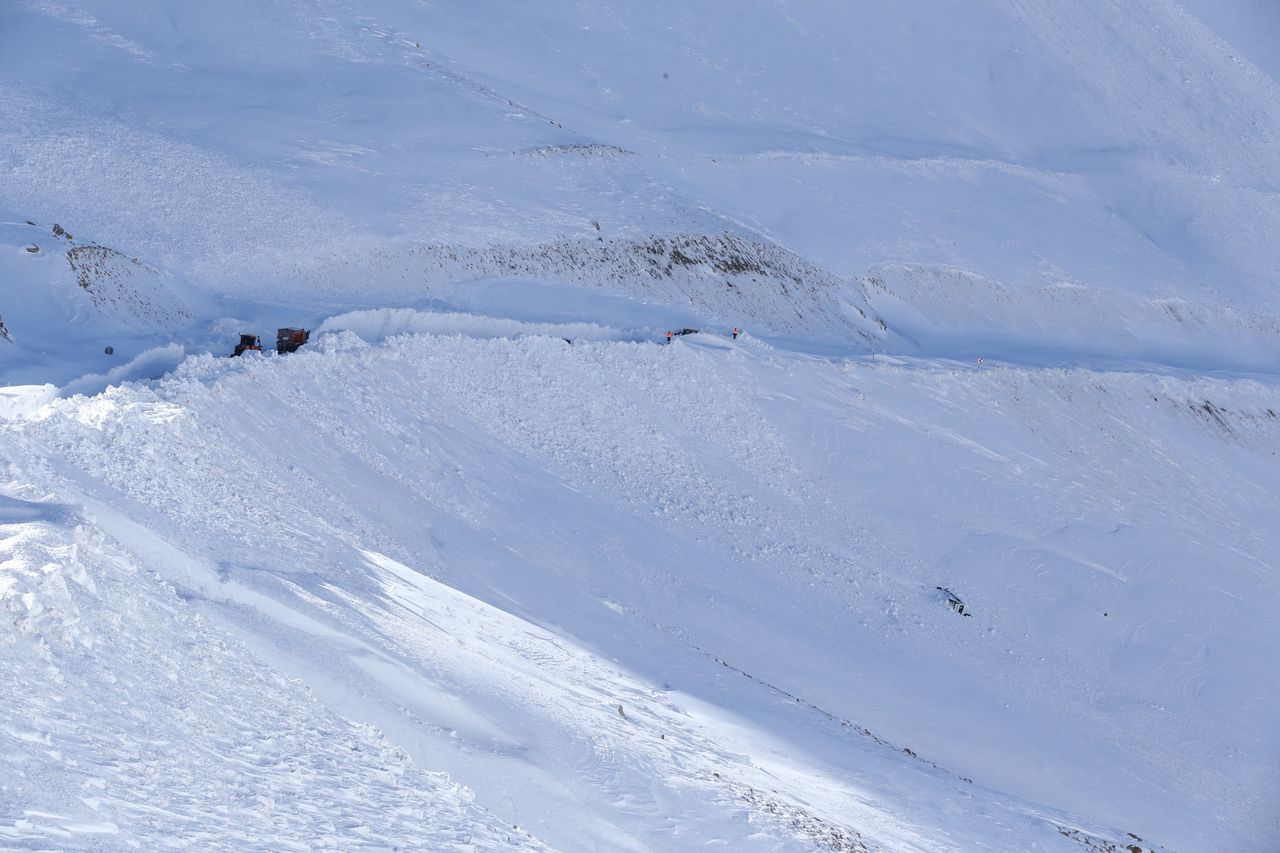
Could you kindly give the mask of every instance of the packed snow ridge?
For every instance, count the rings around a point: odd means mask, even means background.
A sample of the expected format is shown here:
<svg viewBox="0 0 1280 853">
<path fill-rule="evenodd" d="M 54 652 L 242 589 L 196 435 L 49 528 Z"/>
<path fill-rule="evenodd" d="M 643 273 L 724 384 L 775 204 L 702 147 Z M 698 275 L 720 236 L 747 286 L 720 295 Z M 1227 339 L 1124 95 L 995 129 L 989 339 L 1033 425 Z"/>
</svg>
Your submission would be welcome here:
<svg viewBox="0 0 1280 853">
<path fill-rule="evenodd" d="M 0 24 L 0 699 L 0 850 L 638 850 L 1268 852 L 1280 849 L 1280 683 L 1271 670 L 1280 648 L 1280 410 L 1277 197 L 1280 53 L 1259 35 L 1276 16 L 1264 3 L 1089 0 L 1053 10 L 1019 2 L 757 5 L 484 0 L 460 5 L 363 0 L 191 3 L 22 0 Z M 270 349 L 277 327 L 306 327 L 311 340 L 287 356 Z M 227 359 L 241 334 L 261 335 L 268 348 Z"/>
</svg>

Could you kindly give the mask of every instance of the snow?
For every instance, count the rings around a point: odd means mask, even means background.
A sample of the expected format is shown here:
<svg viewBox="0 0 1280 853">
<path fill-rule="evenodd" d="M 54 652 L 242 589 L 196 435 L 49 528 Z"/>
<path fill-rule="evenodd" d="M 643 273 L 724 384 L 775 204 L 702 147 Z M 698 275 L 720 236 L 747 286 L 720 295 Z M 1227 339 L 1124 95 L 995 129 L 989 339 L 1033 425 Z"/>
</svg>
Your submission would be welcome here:
<svg viewBox="0 0 1280 853">
<path fill-rule="evenodd" d="M 424 767 L 444 768 L 476 790 L 479 802 L 555 846 L 666 847 L 726 838 L 746 849 L 746 819 L 769 822 L 750 790 L 812 822 L 890 849 L 967 849 L 1014 825 L 1025 843 L 1055 844 L 1060 826 L 1082 826 L 1098 837 L 1154 834 L 1172 849 L 1263 848 L 1277 752 L 1265 649 L 1275 647 L 1274 590 L 1263 582 L 1277 555 L 1251 521 L 1276 491 L 1273 382 L 874 359 L 834 362 L 704 333 L 667 346 L 618 340 L 563 341 L 556 335 L 419 333 L 365 342 L 342 330 L 289 357 L 192 358 L 159 382 L 55 401 L 10 428 L 57 465 L 23 475 L 83 505 L 107 534 L 176 586 L 184 601 L 349 718 L 371 720 Z M 965 620 L 936 599 L 935 585 L 957 591 L 973 616 Z M 761 831 L 769 844 L 800 839 L 785 821 Z M 904 747 L 944 770 L 903 758 Z"/>
<path fill-rule="evenodd" d="M 259 665 L 242 645 L 208 626 L 167 583 L 150 573 L 68 506 L 16 496 L 10 484 L 0 500 L 4 586 L 0 590 L 6 621 L 4 664 L 6 714 L 0 735 L 6 773 L 0 787 L 0 842 L 20 848 L 102 849 L 103 835 L 113 836 L 112 849 L 157 849 L 176 840 L 205 849 L 390 849 L 425 845 L 435 849 L 542 848 L 528 837 L 476 807 L 469 793 L 443 775 L 420 771 L 374 727 L 340 719 L 309 696 L 306 687 Z"/>
<path fill-rule="evenodd" d="M 22 0 L 0 23 L 0 753 L 0 849 L 329 849 L 1274 851 L 1280 843 L 1280 690 L 1276 689 L 1280 307 L 1275 294 L 1277 68 L 1267 3 L 1140 0 L 728 4 L 337 0 L 189 4 L 158 0 Z M 312 330 L 299 352 L 226 358 L 241 332 L 271 338 L 278 326 Z"/>
<path fill-rule="evenodd" d="M 500 0 L 463 11 L 433 3 L 434 45 L 483 73 L 486 82 L 598 139 L 638 151 L 709 204 L 807 256 L 848 275 L 883 262 L 941 263 L 978 270 L 993 278 L 1034 285 L 1055 274 L 1138 295 L 1243 300 L 1274 311 L 1271 186 L 1277 101 L 1274 81 L 1255 71 L 1174 2 L 1093 2 L 1058 8 L 996 0 L 940 8 L 927 0 L 860 6 L 829 2 L 751 4 L 746 8 L 690 10 L 683 4 L 545 3 L 513 10 Z M 1218 4 L 1220 19 L 1244 4 Z M 1255 10 L 1256 32 L 1269 20 Z"/>
<path fill-rule="evenodd" d="M 1280 57 L 1276 54 L 1274 41 L 1267 36 L 1280 24 L 1280 9 L 1266 0 L 1232 0 L 1209 2 L 1205 0 L 1187 0 L 1182 6 L 1207 24 L 1228 43 L 1226 47 L 1275 80 L 1280 80 Z"/>
<path fill-rule="evenodd" d="M 1155 299 L 1136 297 L 1065 281 L 1037 287 L 1013 286 L 964 270 L 933 266 L 904 265 L 878 268 L 867 277 L 868 303 L 907 344 L 904 351 L 963 359 L 982 352 L 1020 363 L 1081 364 L 1142 364 L 1207 371 L 1246 371 L 1271 373 L 1280 357 L 1280 315 L 1176 298 Z"/>
<path fill-rule="evenodd" d="M 297 315 L 418 304 L 438 285 L 508 273 L 594 284 L 633 296 L 648 280 L 627 258 L 652 240 L 725 235 L 757 243 L 766 238 L 801 255 L 800 276 L 860 276 L 881 265 L 921 264 L 965 271 L 994 286 L 970 293 L 970 302 L 1005 327 L 1024 319 L 1001 298 L 1010 290 L 1071 284 L 1128 297 L 1140 328 L 1164 324 L 1164 302 L 1225 303 L 1236 315 L 1208 328 L 1228 342 L 1235 328 L 1274 317 L 1274 209 L 1276 84 L 1234 47 L 1266 64 L 1266 51 L 1247 40 L 1270 20 L 1258 4 L 1189 4 L 1231 41 L 1167 0 L 1130 4 L 1101 0 L 1062 11 L 988 0 L 941 12 L 925 1 L 862 9 L 828 2 L 718 10 L 555 2 L 516 8 L 504 0 L 461 6 L 360 1 L 194 10 L 174 3 L 32 3 L 14 7 L 0 118 L 6 219 L 63 224 L 80 237 L 140 260 L 193 302 L 216 293 L 213 311 L 248 317 L 250 302 Z M 721 321 L 767 325 L 795 310 L 788 298 L 727 306 L 705 282 L 662 299 L 694 302 Z M 1127 336 L 1096 299 L 1061 305 L 1065 321 L 1107 340 Z M 847 337 L 851 329 L 827 305 L 774 333 Z"/>
</svg>

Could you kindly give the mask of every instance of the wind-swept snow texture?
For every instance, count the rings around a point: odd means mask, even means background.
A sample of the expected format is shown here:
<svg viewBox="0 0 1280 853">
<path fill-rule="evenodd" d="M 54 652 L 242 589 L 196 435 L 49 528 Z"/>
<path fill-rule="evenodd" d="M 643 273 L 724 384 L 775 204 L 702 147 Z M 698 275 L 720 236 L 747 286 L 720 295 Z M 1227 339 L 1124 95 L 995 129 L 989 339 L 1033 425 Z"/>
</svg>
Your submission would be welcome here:
<svg viewBox="0 0 1280 853">
<path fill-rule="evenodd" d="M 496 338 L 409 334 L 372 344 L 340 331 L 292 357 L 192 358 L 154 387 L 132 385 L 49 404 L 11 422 L 5 433 L 26 463 L 18 478 L 82 505 L 114 566 L 150 566 L 179 591 L 163 611 L 250 643 L 196 670 L 219 682 L 257 661 L 304 680 L 324 705 L 380 728 L 416 762 L 469 785 L 485 808 L 557 847 L 688 849 L 719 838 L 734 847 L 805 848 L 839 836 L 827 849 L 1079 849 L 1065 829 L 1119 842 L 1127 831 L 1175 849 L 1266 850 L 1275 839 L 1279 696 L 1273 687 L 1276 536 L 1260 521 L 1275 510 L 1280 399 L 1271 383 L 873 360 L 839 364 L 702 334 L 670 346 L 507 334 Z M 31 627 L 54 668 L 85 665 L 72 635 L 60 645 L 66 582 L 47 592 L 33 582 L 9 594 L 10 610 L 59 613 L 52 627 Z M 36 668 L 12 676 L 33 697 L 17 707 L 49 750 L 83 759 L 93 748 L 68 746 L 38 701 L 45 678 Z M 122 805 L 143 795 L 123 778 L 108 820 L 143 834 L 154 831 Z M 174 644 L 175 626 L 111 628 L 119 642 Z M 132 738 L 174 697 L 139 704 L 125 685 L 98 688 L 141 711 Z M 46 792 L 80 785 L 82 768 L 43 763 Z M 960 595 L 970 616 L 955 614 L 935 587 Z M 66 701 L 71 728 L 97 725 Z M 149 749 L 179 763 L 164 741 Z M 66 814 L 67 803 L 27 808 Z"/>
<path fill-rule="evenodd" d="M 1280 850 L 1280 657 L 1279 392 L 1280 146 L 1274 9 L 1250 0 L 680 3 L 346 0 L 17 0 L 0 16 L 0 849 L 356 849 L 1230 851 Z M 224 359 L 239 335 L 302 325 L 316 333 L 300 353 Z M 666 329 L 702 329 L 660 347 Z"/>
<path fill-rule="evenodd" d="M 473 804 L 471 793 L 442 775 L 415 768 L 408 756 L 369 724 L 343 720 L 314 699 L 305 685 L 264 667 L 245 647 L 209 625 L 167 584 L 70 507 L 7 482 L 0 495 L 0 604 L 4 715 L 0 730 L 0 849 L 157 849 L 175 845 L 197 849 L 292 850 L 543 848 L 523 833 Z M 14 474 L 4 458 L 6 482 Z"/>
</svg>

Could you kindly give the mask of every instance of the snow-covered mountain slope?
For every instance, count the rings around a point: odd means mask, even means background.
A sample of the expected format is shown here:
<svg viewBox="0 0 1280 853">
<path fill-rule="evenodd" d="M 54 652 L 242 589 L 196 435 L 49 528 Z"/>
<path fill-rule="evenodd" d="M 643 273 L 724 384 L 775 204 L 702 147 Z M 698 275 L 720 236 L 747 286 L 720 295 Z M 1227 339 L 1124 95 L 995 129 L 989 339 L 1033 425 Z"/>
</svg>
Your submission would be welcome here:
<svg viewBox="0 0 1280 853">
<path fill-rule="evenodd" d="M 28 219 L 73 214 L 66 227 L 93 233 L 103 244 L 124 246 L 199 292 L 216 295 L 225 314 L 253 312 L 241 303 L 287 306 L 293 312 L 419 302 L 456 277 L 522 272 L 642 294 L 672 282 L 720 320 L 792 332 L 797 311 L 806 315 L 805 333 L 860 340 L 881 330 L 850 305 L 858 290 L 707 208 L 653 174 L 642 158 L 623 146 L 603 145 L 480 84 L 423 43 L 431 29 L 410 6 L 229 3 L 204 11 L 183 3 L 114 3 L 85 8 L 40 2 L 19 4 L 6 23 L 7 52 L 0 68 L 0 153 L 6 174 L 0 204 Z"/>
<path fill-rule="evenodd" d="M 1275 677 L 1280 311 L 1276 293 L 1280 103 L 1261 4 L 1160 0 L 685 3 L 333 0 L 21 0 L 0 13 L 0 833 L 16 849 L 375 849 L 1231 851 L 1280 850 L 1280 684 Z M 224 359 L 239 335 L 301 325 L 316 332 L 300 353 Z M 666 329 L 701 328 L 660 347 Z"/>
<path fill-rule="evenodd" d="M 174 842 L 202 849 L 474 849 L 479 846 L 544 849 L 527 835 L 474 805 L 469 794 L 440 774 L 426 773 L 371 726 L 344 720 L 310 696 L 306 686 L 261 666 L 246 648 L 210 626 L 165 583 L 71 508 L 7 482 L 0 500 L 1 557 L 0 598 L 4 620 L 5 717 L 0 726 L 4 771 L 0 791 L 0 846 L 4 849 L 158 849 Z"/>
<path fill-rule="evenodd" d="M 495 258 L 543 279 L 605 282 L 615 293 L 648 294 L 647 250 L 653 241 L 731 241 L 704 269 L 695 301 L 715 320 L 790 335 L 794 325 L 773 322 L 802 311 L 807 334 L 868 343 L 859 292 L 825 285 L 832 276 L 852 281 L 883 265 L 937 265 L 994 285 L 967 294 L 976 311 L 1007 327 L 1023 320 L 1005 298 L 1010 288 L 1076 287 L 1124 294 L 1138 314 L 1118 321 L 1094 300 L 1068 303 L 1067 325 L 1096 329 L 1098 339 L 1124 340 L 1132 327 L 1166 324 L 1165 300 L 1229 305 L 1235 315 L 1216 333 L 1226 362 L 1245 360 L 1235 332 L 1280 312 L 1273 283 L 1277 269 L 1277 83 L 1237 53 L 1241 18 L 1266 24 L 1265 13 L 1239 3 L 1201 20 L 1168 0 L 1086 3 L 1057 8 L 1000 0 L 945 6 L 921 1 L 850 8 L 845 3 L 759 4 L 731 10 L 674 3 L 407 4 L 373 0 L 221 4 L 207 9 L 163 0 L 67 3 L 26 0 L 7 13 L 0 64 L 0 207 L 17 219 L 61 223 L 218 299 L 209 313 L 286 324 L 312 311 L 417 304 L 454 274 L 504 275 Z M 734 247 L 798 259 L 751 288 L 778 297 L 746 304 L 734 298 Z M 808 280 L 818 309 L 787 304 L 790 275 Z"/>
<path fill-rule="evenodd" d="M 1012 361 L 1055 365 L 1148 363 L 1197 370 L 1242 370 L 1272 373 L 1280 360 L 1280 314 L 1245 310 L 1225 304 L 1194 302 L 1178 298 L 1145 298 L 1067 282 L 1035 286 L 1016 286 L 961 269 L 929 265 L 906 264 L 877 267 L 862 281 L 868 304 L 909 352 L 966 359 L 993 353 Z"/>
<path fill-rule="evenodd" d="M 105 351 L 108 346 L 124 360 L 173 336 L 189 332 L 196 316 L 175 292 L 170 281 L 157 270 L 119 250 L 77 236 L 57 223 L 41 225 L 25 220 L 0 223 L 0 275 L 7 284 L 0 301 L 0 351 L 1 373 L 8 382 L 63 380 L 84 371 L 87 367 L 113 363 Z"/>
<path fill-rule="evenodd" d="M 846 275 L 883 262 L 942 262 L 1018 283 L 1066 280 L 1144 295 L 1241 300 L 1276 310 L 1275 187 L 1278 89 L 1192 16 L 1166 0 L 1045 5 L 1002 0 L 949 4 L 915 0 L 890 4 L 762 3 L 732 8 L 560 0 L 513 8 L 502 0 L 486 0 L 478 9 L 431 3 L 432 45 L 483 73 L 486 82 L 606 142 L 620 141 L 653 159 L 719 209 Z"/>
<path fill-rule="evenodd" d="M 1278 836 L 1272 799 L 1280 750 L 1268 650 L 1276 649 L 1276 539 L 1260 521 L 1275 511 L 1276 386 L 1255 381 L 869 360 L 834 364 L 755 343 L 697 336 L 669 347 L 620 341 L 566 343 L 551 330 L 531 337 L 398 336 L 370 345 L 346 331 L 323 335 L 316 349 L 285 358 L 192 359 L 155 387 L 129 386 L 53 403 L 7 425 L 21 479 L 78 504 L 114 549 L 175 585 L 182 601 L 279 671 L 304 680 L 328 708 L 378 726 L 416 762 L 474 788 L 479 804 L 559 848 L 687 849 L 718 838 L 734 847 L 823 847 L 828 832 L 880 849 L 1082 849 L 1063 829 L 1120 842 L 1128 831 L 1174 850 L 1264 850 Z M 951 610 L 939 586 L 964 600 L 967 617 Z M 60 791 L 81 771 L 61 768 Z"/>
<path fill-rule="evenodd" d="M 1241 57 L 1275 80 L 1280 82 L 1280 51 L 1273 35 L 1280 30 L 1280 8 L 1268 0 L 1182 0 L 1181 5 L 1205 23 Z"/>
</svg>

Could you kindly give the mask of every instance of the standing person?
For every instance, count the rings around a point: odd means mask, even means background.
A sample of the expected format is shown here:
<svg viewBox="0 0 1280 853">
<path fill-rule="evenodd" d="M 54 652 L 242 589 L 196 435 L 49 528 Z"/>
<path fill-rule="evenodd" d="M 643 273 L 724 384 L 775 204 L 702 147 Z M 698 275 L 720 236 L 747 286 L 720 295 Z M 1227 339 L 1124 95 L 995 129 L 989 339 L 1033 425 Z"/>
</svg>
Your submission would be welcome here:
<svg viewBox="0 0 1280 853">
<path fill-rule="evenodd" d="M 672 343 L 673 337 L 673 332 L 669 330 L 666 333 L 666 343 L 668 344 Z"/>
<path fill-rule="evenodd" d="M 733 327 L 731 331 L 732 331 L 732 337 L 735 341 L 738 337 L 741 331 L 737 327 Z"/>
</svg>

